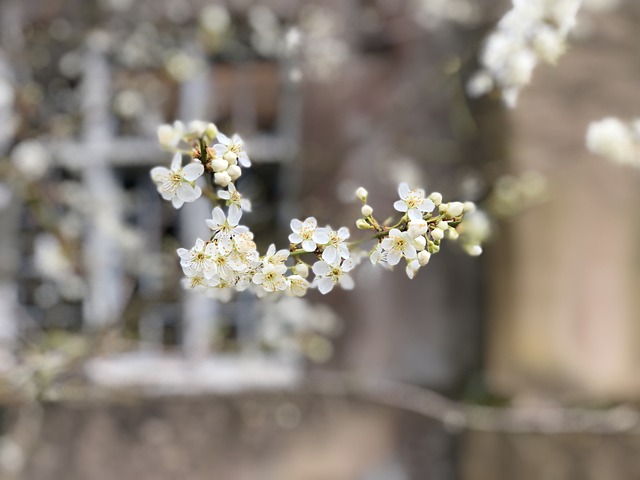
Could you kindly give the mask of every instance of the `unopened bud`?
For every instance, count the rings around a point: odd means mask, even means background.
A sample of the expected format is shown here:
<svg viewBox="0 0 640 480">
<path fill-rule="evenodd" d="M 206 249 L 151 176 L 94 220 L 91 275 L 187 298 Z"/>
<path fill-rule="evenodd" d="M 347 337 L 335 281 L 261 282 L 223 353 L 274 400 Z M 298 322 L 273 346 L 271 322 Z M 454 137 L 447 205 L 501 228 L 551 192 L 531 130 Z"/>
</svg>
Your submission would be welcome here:
<svg viewBox="0 0 640 480">
<path fill-rule="evenodd" d="M 373 212 L 373 208 L 369 205 L 365 204 L 361 209 L 361 211 L 362 215 L 366 217 L 371 216 Z"/>
<path fill-rule="evenodd" d="M 449 225 L 448 222 L 442 220 L 437 224 L 437 228 L 443 231 L 445 231 L 449 229 Z"/>
<path fill-rule="evenodd" d="M 424 249 L 426 245 L 426 238 L 422 235 L 415 238 L 414 239 L 415 242 L 419 245 L 421 249 Z"/>
<path fill-rule="evenodd" d="M 210 141 L 214 139 L 218 134 L 218 130 L 216 125 L 213 123 L 208 123 L 206 128 L 205 133 L 206 138 Z"/>
<path fill-rule="evenodd" d="M 431 235 L 434 241 L 438 241 L 442 240 L 444 236 L 444 232 L 442 230 L 438 229 L 435 229 L 431 231 Z"/>
<path fill-rule="evenodd" d="M 227 161 L 218 157 L 210 162 L 211 167 L 214 172 L 222 172 L 226 170 L 227 170 L 228 166 L 229 166 Z"/>
<path fill-rule="evenodd" d="M 242 174 L 241 169 L 238 165 L 232 165 L 228 167 L 227 171 L 233 181 L 237 180 Z"/>
<path fill-rule="evenodd" d="M 437 192 L 434 192 L 430 194 L 428 198 L 436 205 L 434 206 L 439 206 L 442 202 L 442 196 L 441 194 Z"/>
<path fill-rule="evenodd" d="M 205 133 L 207 128 L 207 123 L 206 125 L 204 121 L 195 120 L 188 123 L 187 131 L 187 135 L 192 136 L 198 138 L 203 137 Z"/>
<path fill-rule="evenodd" d="M 417 258 L 420 265 L 420 266 L 424 266 L 429 262 L 431 255 L 428 251 L 424 250 L 420 252 L 419 251 Z"/>
<path fill-rule="evenodd" d="M 464 210 L 464 206 L 463 203 L 459 202 L 450 202 L 448 210 L 448 214 L 453 217 L 456 217 L 461 216 Z"/>
<path fill-rule="evenodd" d="M 453 228 L 451 228 L 447 231 L 448 237 L 451 240 L 455 240 L 459 238 L 459 234 L 457 230 Z"/>
<path fill-rule="evenodd" d="M 477 208 L 474 202 L 469 201 L 465 201 L 463 205 L 464 207 L 463 211 L 465 212 L 463 213 L 470 213 L 475 212 Z"/>
<path fill-rule="evenodd" d="M 356 197 L 362 201 L 364 203 L 366 203 L 368 194 L 368 192 L 365 188 L 361 187 L 360 187 L 358 188 L 357 188 L 355 193 Z"/>
<path fill-rule="evenodd" d="M 293 273 L 300 276 L 304 278 L 308 277 L 309 273 L 309 269 L 306 265 L 302 263 L 299 263 L 293 267 Z"/>
<path fill-rule="evenodd" d="M 466 252 L 471 256 L 477 256 L 481 255 L 483 251 L 481 246 L 479 245 L 473 245 L 466 248 Z"/>
<path fill-rule="evenodd" d="M 358 229 L 371 229 L 373 228 L 368 222 L 363 219 L 359 219 L 356 221 L 356 225 Z"/>
<path fill-rule="evenodd" d="M 223 155 L 223 159 L 225 160 L 231 165 L 235 164 L 237 161 L 237 156 L 234 152 L 228 151 Z"/>
<path fill-rule="evenodd" d="M 214 174 L 214 180 L 216 184 L 221 186 L 223 187 L 227 187 L 232 181 L 231 177 L 227 171 L 222 171 L 224 172 L 219 172 Z"/>
<path fill-rule="evenodd" d="M 447 203 L 441 203 L 438 207 L 440 213 L 448 213 L 449 208 L 449 204 Z"/>
</svg>

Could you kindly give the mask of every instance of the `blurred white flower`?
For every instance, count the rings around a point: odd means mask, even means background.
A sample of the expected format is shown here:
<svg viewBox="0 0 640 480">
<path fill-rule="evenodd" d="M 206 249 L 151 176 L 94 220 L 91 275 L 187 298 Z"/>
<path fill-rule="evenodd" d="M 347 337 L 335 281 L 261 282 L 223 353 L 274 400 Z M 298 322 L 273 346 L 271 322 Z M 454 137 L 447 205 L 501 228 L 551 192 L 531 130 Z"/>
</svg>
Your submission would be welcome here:
<svg viewBox="0 0 640 480">
<path fill-rule="evenodd" d="M 29 180 L 34 181 L 41 179 L 48 172 L 51 161 L 50 155 L 42 144 L 36 140 L 27 140 L 18 144 L 11 152 L 11 159 L 14 166 L 17 170 Z"/>
<path fill-rule="evenodd" d="M 593 122 L 589 125 L 586 136 L 586 143 L 587 147 L 591 152 L 604 157 L 615 163 L 640 167 L 640 129 L 634 128 L 634 124 L 626 123 L 617 118 L 609 117 L 596 122 Z"/>
</svg>

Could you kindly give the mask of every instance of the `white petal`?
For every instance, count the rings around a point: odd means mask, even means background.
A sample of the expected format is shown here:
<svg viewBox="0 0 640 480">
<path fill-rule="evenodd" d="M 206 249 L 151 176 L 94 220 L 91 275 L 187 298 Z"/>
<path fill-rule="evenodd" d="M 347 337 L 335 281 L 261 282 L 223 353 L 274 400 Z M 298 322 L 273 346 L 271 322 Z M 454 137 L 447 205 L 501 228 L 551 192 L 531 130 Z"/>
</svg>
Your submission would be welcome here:
<svg viewBox="0 0 640 480">
<path fill-rule="evenodd" d="M 332 271 L 330 270 L 332 270 L 330 265 L 323 261 L 315 262 L 312 268 L 314 274 L 318 276 L 319 275 L 326 275 Z"/>
<path fill-rule="evenodd" d="M 341 227 L 338 231 L 338 237 L 344 240 L 348 239 L 350 237 L 350 233 L 348 228 L 346 227 Z"/>
<path fill-rule="evenodd" d="M 435 208 L 435 204 L 429 199 L 425 199 L 424 203 L 420 206 L 420 210 L 424 212 L 430 212 Z"/>
<path fill-rule="evenodd" d="M 393 250 L 388 253 L 387 259 L 387 263 L 390 265 L 397 265 L 399 262 L 401 258 L 401 254 L 398 252 L 394 250 Z"/>
<path fill-rule="evenodd" d="M 404 251 L 404 255 L 409 259 L 413 259 L 417 257 L 417 252 L 415 248 L 411 245 L 407 245 Z"/>
<path fill-rule="evenodd" d="M 200 163 L 194 162 L 189 164 L 183 168 L 183 178 L 190 182 L 194 181 L 204 173 L 204 166 Z"/>
<path fill-rule="evenodd" d="M 329 242 L 329 237 L 328 232 L 324 229 L 318 229 L 313 233 L 312 237 L 313 241 L 319 244 L 325 244 Z"/>
<path fill-rule="evenodd" d="M 403 182 L 399 184 L 398 191 L 399 196 L 403 199 L 407 196 L 410 191 L 408 184 Z"/>
<path fill-rule="evenodd" d="M 318 283 L 318 289 L 322 294 L 326 294 L 332 290 L 334 285 L 334 283 L 332 279 L 327 277 L 321 279 Z"/>
<path fill-rule="evenodd" d="M 189 184 L 182 184 L 177 190 L 177 196 L 185 202 L 192 202 L 196 200 L 200 196 L 201 192 L 199 188 L 197 190 Z"/>
<path fill-rule="evenodd" d="M 215 207 L 212 211 L 212 217 L 214 222 L 218 225 L 223 225 L 226 221 L 226 217 L 223 211 L 220 207 Z"/>
<path fill-rule="evenodd" d="M 419 210 L 415 209 L 410 209 L 408 213 L 409 219 L 413 221 L 423 221 L 422 214 Z"/>
<path fill-rule="evenodd" d="M 222 144 L 226 146 L 228 146 L 231 142 L 229 138 L 227 136 L 220 132 L 218 132 L 217 139 Z"/>
<path fill-rule="evenodd" d="M 299 233 L 299 232 L 302 227 L 302 223 L 300 220 L 296 219 L 292 219 L 290 223 L 290 226 L 293 232 Z"/>
<path fill-rule="evenodd" d="M 259 285 L 263 283 L 264 279 L 264 274 L 260 273 L 256 273 L 253 277 L 252 282 Z"/>
<path fill-rule="evenodd" d="M 218 197 L 227 200 L 229 200 L 231 196 L 229 192 L 224 190 L 219 190 L 217 193 Z M 231 187 L 232 183 L 228 186 Z"/>
<path fill-rule="evenodd" d="M 314 241 L 310 240 L 304 240 L 302 243 L 302 247 L 305 251 L 310 252 L 312 252 L 316 250 L 316 244 Z"/>
<path fill-rule="evenodd" d="M 404 201 L 397 201 L 395 202 L 394 203 L 394 209 L 401 212 L 405 212 L 409 209 Z"/>
<path fill-rule="evenodd" d="M 341 266 L 341 268 L 344 272 L 348 272 L 352 270 L 355 266 L 355 262 L 350 258 L 344 260 Z"/>
<path fill-rule="evenodd" d="M 238 158 L 240 165 L 246 168 L 252 167 L 251 166 L 251 162 L 247 155 L 243 151 Z"/>
<path fill-rule="evenodd" d="M 160 167 L 155 167 L 150 171 L 150 175 L 153 181 L 156 182 L 164 182 L 165 179 L 169 176 L 171 172 L 167 168 L 159 166 Z"/>
<path fill-rule="evenodd" d="M 332 263 L 336 262 L 338 255 L 338 251 L 335 246 L 331 245 L 324 250 L 324 251 L 322 255 L 322 259 L 326 262 L 328 263 Z"/>
<path fill-rule="evenodd" d="M 179 209 L 184 203 L 184 201 L 183 200 L 176 196 L 171 199 L 173 207 L 176 209 Z"/>
<path fill-rule="evenodd" d="M 266 253 L 266 256 L 269 257 L 273 256 L 276 251 L 276 248 L 274 244 L 270 244 Z"/>
<path fill-rule="evenodd" d="M 355 287 L 354 282 L 352 278 L 348 275 L 342 275 L 339 280 L 339 283 L 342 288 L 346 290 L 351 290 Z"/>
<path fill-rule="evenodd" d="M 237 205 L 233 204 L 229 206 L 228 220 L 229 224 L 233 226 L 237 226 L 242 215 L 242 211 Z"/>
<path fill-rule="evenodd" d="M 182 157 L 180 153 L 176 153 L 172 159 L 171 168 L 172 171 L 176 171 L 181 168 L 182 161 Z"/>
<path fill-rule="evenodd" d="M 303 225 L 305 228 L 314 229 L 317 227 L 317 220 L 314 218 L 316 217 L 309 217 L 304 221 Z"/>
<path fill-rule="evenodd" d="M 303 239 L 300 235 L 296 233 L 291 233 L 288 238 L 291 243 L 294 244 L 298 244 L 302 242 L 303 240 Z"/>
</svg>

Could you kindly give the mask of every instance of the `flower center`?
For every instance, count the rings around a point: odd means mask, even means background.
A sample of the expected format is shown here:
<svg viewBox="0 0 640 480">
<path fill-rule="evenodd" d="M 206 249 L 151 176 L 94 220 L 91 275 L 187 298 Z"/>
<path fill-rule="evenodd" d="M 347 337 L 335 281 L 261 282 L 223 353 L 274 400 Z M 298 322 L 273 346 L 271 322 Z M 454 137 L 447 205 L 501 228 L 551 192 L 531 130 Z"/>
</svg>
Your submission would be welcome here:
<svg viewBox="0 0 640 480">
<path fill-rule="evenodd" d="M 172 171 L 163 185 L 162 189 L 165 191 L 174 192 L 181 186 L 183 179 L 181 170 L 176 171 Z"/>
</svg>

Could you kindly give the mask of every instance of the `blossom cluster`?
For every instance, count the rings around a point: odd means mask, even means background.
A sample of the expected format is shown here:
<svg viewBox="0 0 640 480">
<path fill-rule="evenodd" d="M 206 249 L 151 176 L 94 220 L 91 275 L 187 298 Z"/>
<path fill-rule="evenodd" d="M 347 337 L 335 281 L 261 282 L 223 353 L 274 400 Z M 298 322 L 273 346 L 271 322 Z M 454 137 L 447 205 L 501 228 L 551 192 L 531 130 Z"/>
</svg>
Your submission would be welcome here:
<svg viewBox="0 0 640 480">
<path fill-rule="evenodd" d="M 587 131 L 586 138 L 586 144 L 588 149 L 593 153 L 602 156 L 611 161 L 618 164 L 640 167 L 640 118 L 630 122 L 625 122 L 617 118 L 609 117 L 590 124 Z"/>
<path fill-rule="evenodd" d="M 475 210 L 473 202 L 443 202 L 441 194 L 434 192 L 427 196 L 424 190 L 401 183 L 398 189 L 399 199 L 393 204 L 401 219 L 392 225 L 378 221 L 373 214 L 373 208 L 367 204 L 368 193 L 360 186 L 355 195 L 363 204 L 361 208 L 362 217 L 356 221 L 357 229 L 374 231 L 371 237 L 352 241 L 348 227 L 320 226 L 315 217 L 291 220 L 288 249 L 278 249 L 272 243 L 263 256 L 259 252 L 251 230 L 240 223 L 244 212 L 251 212 L 251 204 L 234 185 L 241 174 L 241 167 L 248 168 L 251 164 L 243 143 L 238 134 L 227 138 L 213 124 L 197 121 L 186 125 L 181 122 L 158 127 L 158 139 L 164 148 L 175 153 L 170 168 L 159 166 L 150 171 L 160 195 L 178 208 L 201 197 L 210 184 L 203 182 L 198 186 L 199 178 L 209 174 L 212 184 L 222 187 L 218 192 L 207 191 L 205 196 L 216 203 L 206 224 L 211 232 L 209 238 L 197 240 L 191 249 L 181 248 L 177 250 L 184 276 L 183 287 L 197 290 L 222 300 L 229 300 L 235 292 L 249 290 L 258 296 L 275 295 L 304 296 L 310 288 L 325 294 L 337 286 L 349 290 L 354 288 L 354 281 L 350 274 L 364 254 L 369 256 L 372 263 L 392 267 L 405 260 L 407 275 L 412 279 L 421 267 L 429 262 L 431 255 L 438 252 L 443 239 L 457 239 L 464 215 Z M 481 253 L 481 246 L 464 242 L 464 249 L 473 256 Z M 368 242 L 371 246 L 363 250 L 354 248 Z M 183 167 L 183 156 L 191 157 Z"/>
<path fill-rule="evenodd" d="M 481 69 L 472 76 L 467 85 L 467 90 L 470 96 L 480 96 L 499 88 L 506 105 L 513 108 L 516 104 L 520 90 L 530 82 L 534 69 L 540 61 L 554 64 L 564 52 L 567 35 L 575 25 L 577 13 L 582 0 L 513 0 L 513 7 L 499 22 L 496 29 L 488 36 L 483 47 L 480 58 Z"/>
</svg>

